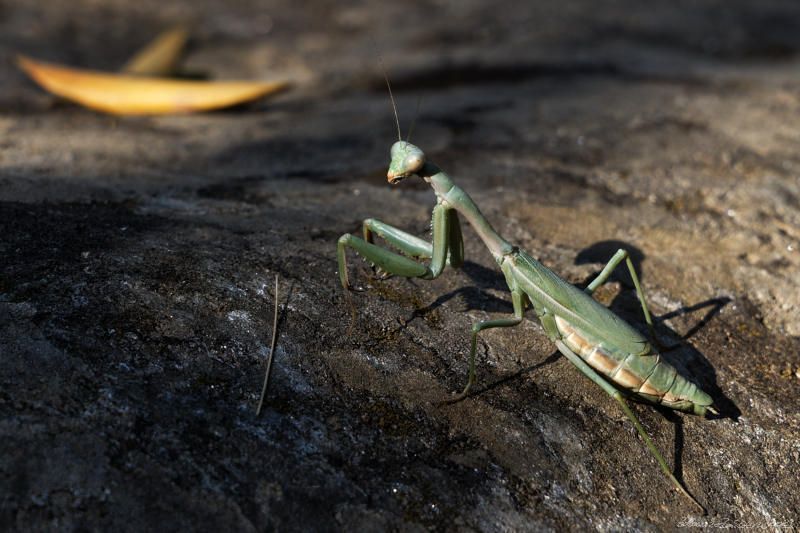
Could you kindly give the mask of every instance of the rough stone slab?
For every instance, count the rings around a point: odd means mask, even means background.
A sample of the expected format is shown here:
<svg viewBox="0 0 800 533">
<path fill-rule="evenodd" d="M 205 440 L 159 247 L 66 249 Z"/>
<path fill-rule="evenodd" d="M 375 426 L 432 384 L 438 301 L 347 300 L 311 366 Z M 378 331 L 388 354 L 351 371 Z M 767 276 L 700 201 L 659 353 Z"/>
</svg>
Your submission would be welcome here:
<svg viewBox="0 0 800 533">
<path fill-rule="evenodd" d="M 114 1 L 42 5 L 14 0 L 0 4 L 0 523 L 2 531 L 105 530 L 406 531 L 670 530 L 682 526 L 798 527 L 800 452 L 800 251 L 800 10 L 795 2 L 585 2 L 402 2 L 375 8 L 368 4 Z M 633 408 L 668 462 L 710 514 L 704 519 L 670 484 L 615 403 L 559 355 L 532 315 L 518 328 L 481 334 L 476 391 L 465 402 L 445 407 L 437 403 L 464 386 L 470 324 L 512 311 L 502 277 L 470 228 L 465 228 L 467 264 L 432 282 L 364 279 L 353 256 L 351 275 L 367 291 L 353 295 L 357 321 L 347 337 L 350 313 L 336 274 L 336 239 L 371 216 L 425 236 L 434 195 L 422 182 L 388 186 L 384 172 L 396 133 L 374 42 L 392 79 L 404 132 L 421 98 L 413 139 L 471 195 L 500 232 L 575 284 L 588 282 L 621 245 L 633 252 L 660 335 L 687 343 L 665 356 L 715 398 L 724 416 L 706 420 L 638 405 Z M 297 81 L 293 91 L 239 109 L 190 116 L 114 118 L 46 96 L 12 65 L 14 54 L 112 70 L 160 30 L 177 22 L 191 25 L 194 38 L 185 66 L 221 77 L 287 76 Z M 598 291 L 598 298 L 642 331 L 644 322 L 628 275 L 619 275 Z M 275 273 L 281 278 L 279 341 L 263 416 L 254 415 L 270 341 Z"/>
</svg>

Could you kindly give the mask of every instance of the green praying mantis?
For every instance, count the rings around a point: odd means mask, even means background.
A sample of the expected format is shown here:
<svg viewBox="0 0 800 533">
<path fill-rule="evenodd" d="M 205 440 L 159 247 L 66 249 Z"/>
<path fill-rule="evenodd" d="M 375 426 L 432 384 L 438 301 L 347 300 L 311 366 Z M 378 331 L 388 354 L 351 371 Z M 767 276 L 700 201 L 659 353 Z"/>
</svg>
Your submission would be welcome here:
<svg viewBox="0 0 800 533">
<path fill-rule="evenodd" d="M 650 334 L 662 351 L 666 348 L 656 338 L 652 320 L 633 264 L 625 249 L 618 250 L 598 276 L 583 291 L 565 281 L 541 263 L 504 239 L 496 232 L 468 194 L 434 163 L 427 161 L 423 150 L 401 139 L 398 120 L 398 141 L 393 144 L 387 179 L 393 185 L 413 176 L 420 177 L 433 188 L 437 198 L 432 217 L 433 239 L 429 242 L 371 217 L 363 221 L 363 238 L 347 233 L 338 239 L 338 269 L 341 283 L 346 291 L 351 289 L 347 272 L 346 249 L 350 248 L 387 274 L 428 280 L 437 278 L 448 265 L 457 269 L 465 261 L 459 215 L 469 221 L 499 266 L 511 293 L 513 316 L 477 322 L 472 327 L 467 385 L 450 403 L 466 398 L 475 379 L 475 360 L 477 336 L 483 329 L 519 326 L 528 305 L 533 308 L 548 336 L 567 359 L 617 401 L 673 484 L 705 514 L 705 509 L 693 498 L 676 478 L 625 401 L 626 397 L 698 415 L 716 414 L 711 397 L 678 373 L 674 367 L 663 361 L 659 353 L 643 335 L 593 298 L 592 294 L 624 260 L 634 283 Z M 376 235 L 404 253 L 399 254 L 373 244 Z M 418 259 L 431 259 L 427 266 Z"/>
</svg>

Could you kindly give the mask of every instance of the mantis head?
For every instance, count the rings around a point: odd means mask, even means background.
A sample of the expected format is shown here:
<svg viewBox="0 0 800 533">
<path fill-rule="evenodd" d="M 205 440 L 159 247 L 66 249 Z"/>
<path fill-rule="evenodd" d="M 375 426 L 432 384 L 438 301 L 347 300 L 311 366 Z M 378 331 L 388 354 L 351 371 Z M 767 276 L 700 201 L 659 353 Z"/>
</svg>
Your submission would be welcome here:
<svg viewBox="0 0 800 533">
<path fill-rule="evenodd" d="M 388 181 L 393 185 L 405 178 L 415 175 L 425 164 L 426 160 L 425 155 L 419 148 L 405 141 L 398 141 L 393 144 L 391 148 L 391 160 L 387 176 Z"/>
</svg>

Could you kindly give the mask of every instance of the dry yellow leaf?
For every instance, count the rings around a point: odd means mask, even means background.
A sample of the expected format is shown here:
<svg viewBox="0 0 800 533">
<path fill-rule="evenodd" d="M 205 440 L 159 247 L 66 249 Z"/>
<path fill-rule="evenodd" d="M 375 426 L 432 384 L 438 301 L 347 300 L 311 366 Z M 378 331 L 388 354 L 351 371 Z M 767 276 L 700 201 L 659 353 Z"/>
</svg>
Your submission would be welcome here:
<svg viewBox="0 0 800 533">
<path fill-rule="evenodd" d="M 76 68 L 38 61 L 19 55 L 17 64 L 37 83 L 54 94 L 70 99 L 91 108 L 115 114 L 157 114 L 184 113 L 228 107 L 278 91 L 288 86 L 288 80 L 268 81 L 195 81 L 142 77 L 124 74 L 114 74 Z"/>
</svg>

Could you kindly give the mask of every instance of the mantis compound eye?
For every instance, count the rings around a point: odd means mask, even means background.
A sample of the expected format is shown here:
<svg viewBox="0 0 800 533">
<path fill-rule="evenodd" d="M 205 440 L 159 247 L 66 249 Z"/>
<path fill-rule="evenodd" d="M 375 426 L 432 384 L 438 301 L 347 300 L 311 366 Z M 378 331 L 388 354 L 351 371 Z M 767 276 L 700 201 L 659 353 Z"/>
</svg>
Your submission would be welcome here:
<svg viewBox="0 0 800 533">
<path fill-rule="evenodd" d="M 424 163 L 424 159 L 418 154 L 412 154 L 407 156 L 405 160 L 405 167 L 409 173 L 414 173 L 421 169 Z"/>
</svg>

